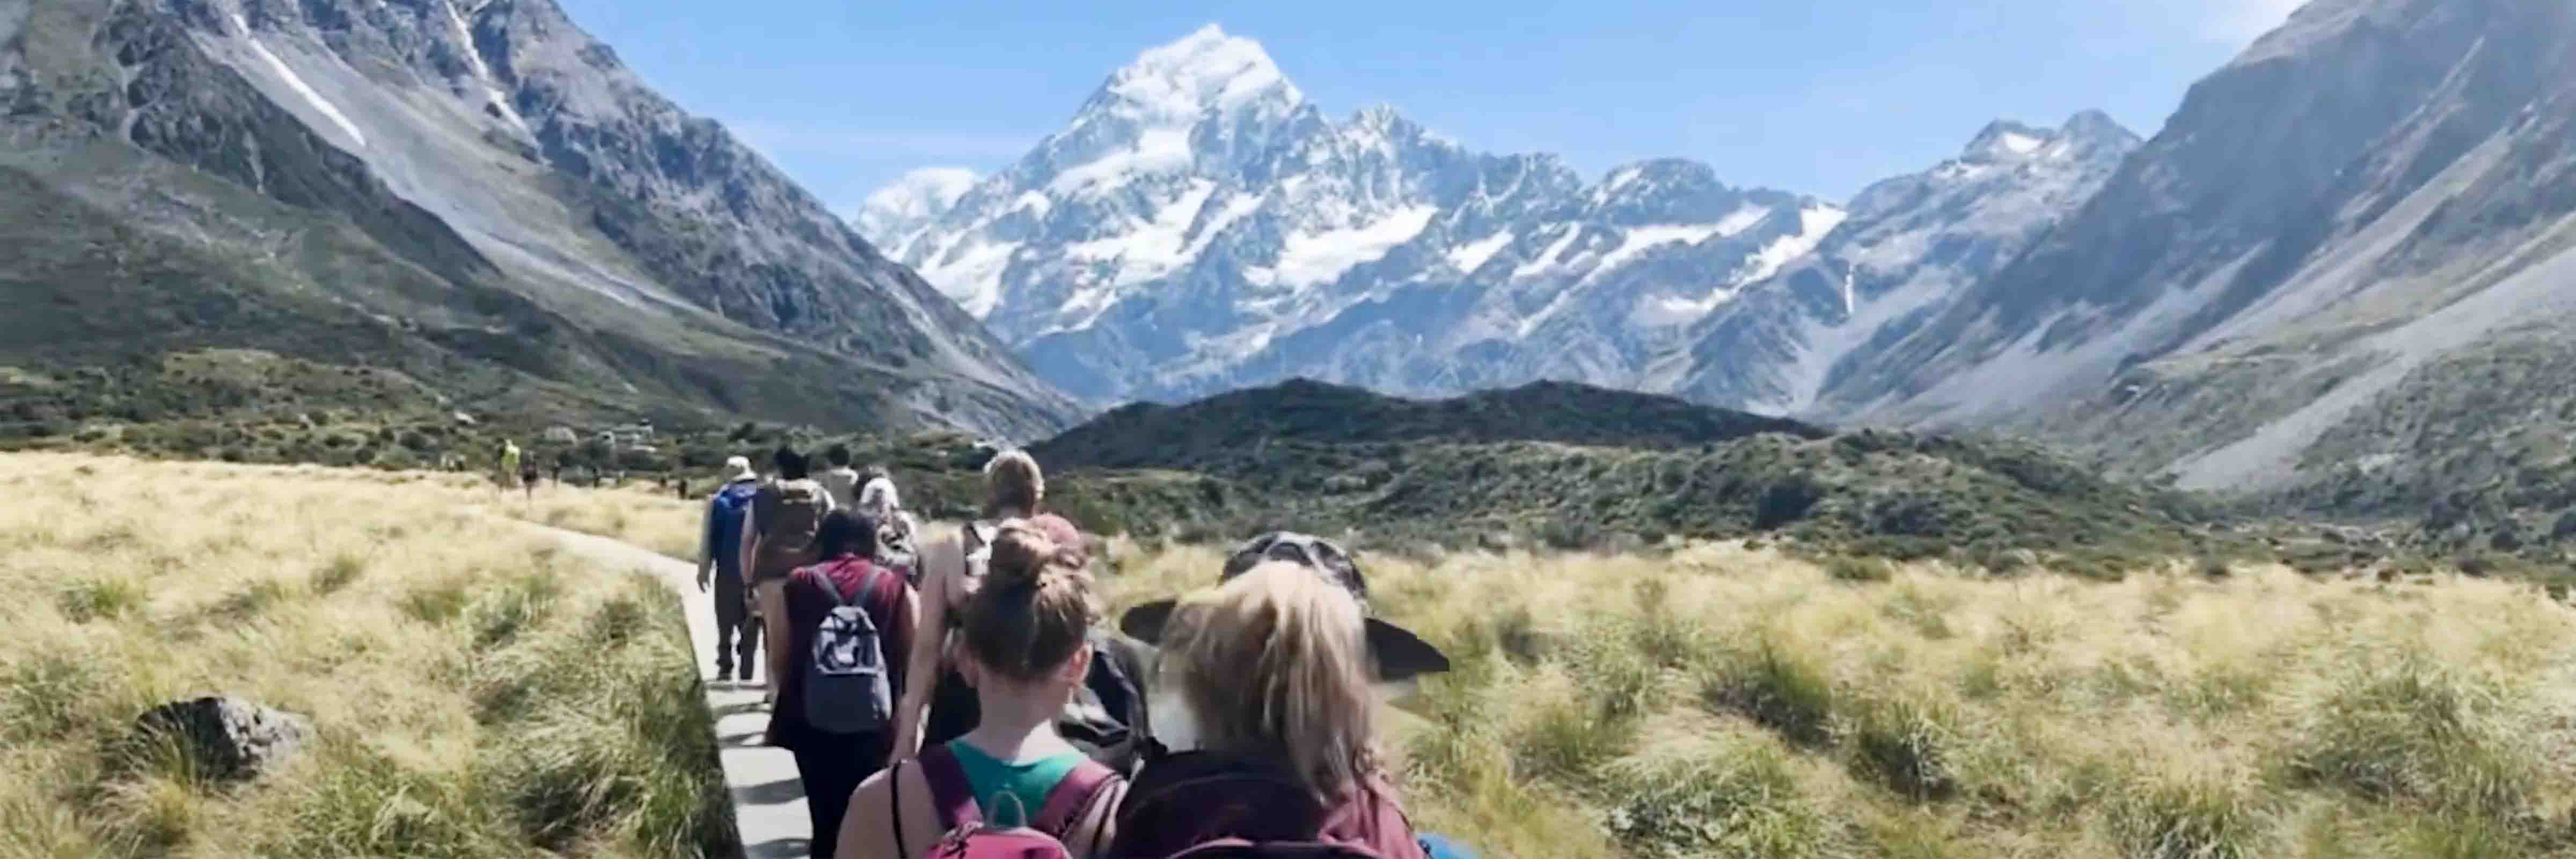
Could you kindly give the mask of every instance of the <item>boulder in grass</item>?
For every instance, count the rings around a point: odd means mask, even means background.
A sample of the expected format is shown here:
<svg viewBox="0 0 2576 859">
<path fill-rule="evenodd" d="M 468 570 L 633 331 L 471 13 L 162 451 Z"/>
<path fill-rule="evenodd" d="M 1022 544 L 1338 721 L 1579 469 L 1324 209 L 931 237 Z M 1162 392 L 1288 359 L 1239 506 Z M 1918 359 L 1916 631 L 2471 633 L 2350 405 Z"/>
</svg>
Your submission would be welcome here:
<svg viewBox="0 0 2576 859">
<path fill-rule="evenodd" d="M 315 728 L 308 717 L 276 710 L 233 696 L 212 696 L 161 704 L 142 715 L 137 722 L 138 732 L 175 737 L 206 777 L 219 780 L 241 780 L 255 778 L 296 755 L 315 735 Z"/>
</svg>

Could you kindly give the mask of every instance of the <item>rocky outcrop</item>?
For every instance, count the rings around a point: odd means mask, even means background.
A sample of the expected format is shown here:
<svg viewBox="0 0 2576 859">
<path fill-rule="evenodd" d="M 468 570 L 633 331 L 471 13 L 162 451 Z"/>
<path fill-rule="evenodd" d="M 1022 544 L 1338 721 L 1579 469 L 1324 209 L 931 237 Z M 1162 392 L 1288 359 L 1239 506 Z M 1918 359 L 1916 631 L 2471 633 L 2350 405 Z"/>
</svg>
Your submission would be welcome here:
<svg viewBox="0 0 2576 859">
<path fill-rule="evenodd" d="M 137 719 L 137 733 L 147 738 L 174 741 L 190 756 L 200 775 L 215 780 L 244 780 L 264 775 L 300 753 L 315 737 L 315 727 L 308 717 L 272 709 L 234 696 L 211 696 L 162 704 Z"/>
</svg>

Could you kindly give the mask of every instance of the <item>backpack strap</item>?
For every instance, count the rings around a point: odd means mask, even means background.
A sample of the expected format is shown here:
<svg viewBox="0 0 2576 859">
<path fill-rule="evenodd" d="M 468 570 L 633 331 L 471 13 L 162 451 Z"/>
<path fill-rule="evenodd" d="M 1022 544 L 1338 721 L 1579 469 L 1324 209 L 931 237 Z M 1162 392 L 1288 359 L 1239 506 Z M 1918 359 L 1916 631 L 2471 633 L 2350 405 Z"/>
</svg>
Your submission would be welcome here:
<svg viewBox="0 0 2576 859">
<path fill-rule="evenodd" d="M 1059 781 L 1048 793 L 1045 803 L 1031 823 L 1032 827 L 1057 838 L 1069 836 L 1084 814 L 1092 809 L 1103 793 L 1118 781 L 1118 774 L 1107 766 L 1086 758 Z"/>
<path fill-rule="evenodd" d="M 943 830 L 950 831 L 982 823 L 982 818 L 963 767 L 947 744 L 943 743 L 925 749 L 915 758 L 930 790 L 932 802 Z"/>
</svg>

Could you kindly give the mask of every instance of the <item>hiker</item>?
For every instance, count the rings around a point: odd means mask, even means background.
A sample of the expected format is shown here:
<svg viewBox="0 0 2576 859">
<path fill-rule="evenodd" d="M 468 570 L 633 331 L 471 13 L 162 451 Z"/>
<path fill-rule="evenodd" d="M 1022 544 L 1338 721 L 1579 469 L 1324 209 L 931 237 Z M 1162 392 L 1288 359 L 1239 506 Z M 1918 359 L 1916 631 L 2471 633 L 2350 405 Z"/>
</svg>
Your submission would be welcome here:
<svg viewBox="0 0 2576 859">
<path fill-rule="evenodd" d="M 851 794 L 861 782 L 884 767 L 892 747 L 893 708 L 917 610 L 913 590 L 899 573 L 872 564 L 878 524 L 848 511 L 834 511 L 823 518 L 816 535 L 817 564 L 799 569 L 783 584 L 784 614 L 790 636 L 773 644 L 788 656 L 788 670 L 781 675 L 778 698 L 767 729 L 766 744 L 790 750 L 796 762 L 812 826 L 813 857 L 832 858 Z"/>
<path fill-rule="evenodd" d="M 1039 516 L 1044 490 L 1043 474 L 1035 460 L 1022 450 L 998 455 L 985 466 L 988 500 L 981 517 L 961 527 L 956 535 L 919 547 L 923 616 L 911 654 L 912 661 L 898 711 L 895 756 L 899 761 L 923 747 L 935 746 L 962 735 L 977 725 L 977 697 L 947 657 L 951 639 L 962 621 L 962 608 L 975 593 L 988 563 L 993 539 L 1002 520 L 1041 518 L 1061 521 L 1061 517 Z M 1074 530 L 1068 521 L 1062 529 Z"/>
<path fill-rule="evenodd" d="M 872 466 L 863 472 L 864 482 L 857 494 L 857 509 L 864 515 L 880 523 L 880 561 L 903 571 L 917 584 L 919 575 L 916 535 L 918 524 L 902 507 L 899 494 L 887 470 L 882 466 Z"/>
<path fill-rule="evenodd" d="M 1332 541 L 1293 532 L 1269 532 L 1246 542 L 1229 555 L 1219 574 L 1219 588 L 1232 588 L 1234 582 L 1264 566 L 1284 564 L 1303 571 L 1357 609 L 1365 681 L 1375 681 L 1371 705 L 1402 692 L 1421 675 L 1449 671 L 1450 665 L 1444 654 L 1401 626 L 1370 616 L 1366 580 L 1355 558 Z M 1174 779 L 1209 774 L 1212 758 L 1181 753 L 1236 747 L 1225 740 L 1210 740 L 1204 725 L 1204 703 L 1194 699 L 1193 686 L 1164 675 L 1147 710 L 1157 719 L 1143 725 L 1150 733 L 1139 783 L 1170 784 Z M 1180 637 L 1166 632 L 1180 611 L 1178 601 L 1164 600 L 1133 607 L 1121 619 L 1120 627 L 1137 641 L 1158 642 L 1163 650 L 1178 651 Z M 1421 851 L 1432 859 L 1469 859 L 1473 855 L 1439 834 L 1416 833 Z M 1243 683 L 1239 670 L 1223 676 L 1236 677 L 1240 686 L 1224 694 L 1244 707 L 1258 706 L 1247 698 L 1261 693 L 1260 683 Z M 1173 659 L 1160 661 L 1166 668 L 1185 667 L 1188 655 L 1174 651 Z M 1221 778 L 1233 763 L 1212 767 Z M 1264 834 L 1292 841 L 1304 836 Z M 1217 598 L 1203 595 L 1201 603 Z"/>
<path fill-rule="evenodd" d="M 1111 816 L 1123 793 L 1123 779 L 1056 734 L 1052 721 L 1082 679 L 1092 655 L 1084 643 L 1098 612 L 1080 554 L 1064 549 L 1026 520 L 1011 520 L 995 526 L 984 585 L 956 612 L 962 632 L 954 661 L 978 700 L 983 722 L 959 738 L 925 747 L 915 759 L 895 763 L 857 788 L 839 835 L 839 855 L 919 859 L 954 833 L 968 835 L 961 856 L 1092 856 L 1114 838 Z M 1032 833 L 974 834 L 985 821 L 1001 827 L 1021 822 L 1052 841 L 1040 841 Z M 976 843 L 995 838 L 990 849 Z"/>
<path fill-rule="evenodd" d="M 496 485 L 504 491 L 509 487 L 509 481 L 520 473 L 521 451 L 511 440 L 504 439 L 499 455 L 498 467 L 499 475 Z"/>
<path fill-rule="evenodd" d="M 825 457 L 829 467 L 817 478 L 832 497 L 836 509 L 857 509 L 857 491 L 863 479 L 860 473 L 852 467 L 852 453 L 847 444 L 836 444 L 827 449 Z"/>
<path fill-rule="evenodd" d="M 697 581 L 702 594 L 712 586 L 716 624 L 716 680 L 750 681 L 754 665 L 752 655 L 759 647 L 762 629 L 752 618 L 743 549 L 752 502 L 760 484 L 746 456 L 732 456 L 724 463 L 724 482 L 710 500 L 702 522 Z"/>
<path fill-rule="evenodd" d="M 814 540 L 822 518 L 832 510 L 830 496 L 809 475 L 807 457 L 785 445 L 773 452 L 774 479 L 757 487 L 744 533 L 742 568 L 750 572 L 754 610 L 763 626 L 763 636 L 774 642 L 785 640 L 787 633 L 783 602 L 783 583 L 794 570 L 815 563 Z M 787 653 L 774 645 L 767 650 L 767 701 L 775 703 L 780 674 L 786 670 Z"/>
<path fill-rule="evenodd" d="M 1186 724 L 1190 750 L 1161 754 L 1146 764 L 1118 812 L 1109 858 L 1164 859 L 1209 842 L 1240 839 L 1256 848 L 1226 855 L 1338 856 L 1371 859 L 1421 859 L 1430 853 L 1413 831 L 1376 749 L 1375 715 L 1379 702 L 1371 687 L 1367 627 L 1361 604 L 1325 571 L 1292 561 L 1261 560 L 1210 592 L 1194 596 L 1175 607 L 1160 631 L 1161 660 L 1156 715 L 1166 724 Z"/>
<path fill-rule="evenodd" d="M 538 485 L 540 477 L 540 472 L 536 463 L 531 459 L 522 466 L 519 476 L 522 489 L 528 499 L 533 501 L 533 491 Z"/>
</svg>

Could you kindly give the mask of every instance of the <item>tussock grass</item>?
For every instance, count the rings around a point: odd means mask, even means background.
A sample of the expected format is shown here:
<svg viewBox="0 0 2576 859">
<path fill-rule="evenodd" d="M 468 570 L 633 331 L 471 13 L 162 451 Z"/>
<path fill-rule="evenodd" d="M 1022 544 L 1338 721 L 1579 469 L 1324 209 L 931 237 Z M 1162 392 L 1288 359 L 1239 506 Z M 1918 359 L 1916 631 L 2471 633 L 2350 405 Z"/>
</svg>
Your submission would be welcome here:
<svg viewBox="0 0 2576 859">
<path fill-rule="evenodd" d="M 494 509 L 505 515 L 543 525 L 620 540 L 677 559 L 695 562 L 706 501 L 686 500 L 638 488 L 574 489 L 550 484 L 535 491 L 533 499 L 516 491 L 503 494 L 485 493 Z"/>
<path fill-rule="evenodd" d="M 1935 565 L 1885 565 L 1860 578 L 1835 565 L 1732 544 L 1696 544 L 1653 556 L 1468 552 L 1366 559 L 1379 609 L 1445 648 L 1458 670 L 1426 682 L 1391 744 L 1406 764 L 1408 805 L 1425 827 L 1445 827 L 1499 856 L 2048 857 L 2171 859 L 2270 857 L 2560 856 L 2576 850 L 2576 613 L 2530 584 L 2445 576 L 2410 584 L 2304 576 L 2285 568 L 2238 565 L 2219 578 L 2183 562 L 2105 582 L 2035 571 L 2000 579 Z M 1114 544 L 1123 573 L 1107 581 L 1120 605 L 1210 583 L 1218 564 L 1213 550 Z"/>
<path fill-rule="evenodd" d="M 141 856 L 697 856 L 731 847 L 731 820 L 674 595 L 645 578 L 578 565 L 479 508 L 503 503 L 469 477 L 293 468 L 174 464 L 48 454 L 0 455 L 0 492 L 64 499 L 64 504 L 0 506 L 0 589 L 31 597 L 0 602 L 0 775 L 0 857 Z M 234 694 L 312 718 L 320 733 L 309 750 L 258 783 L 212 784 L 167 739 L 133 738 L 131 725 L 152 704 L 205 694 Z"/>
<path fill-rule="evenodd" d="M 2241 857 L 2550 857 L 2576 854 L 2576 612 L 2531 583 L 2431 574 L 2396 580 L 2309 577 L 2284 566 L 2234 563 L 2220 576 L 2184 557 L 2149 569 L 2051 571 L 2043 560 L 2006 578 L 1938 563 L 1841 563 L 1736 543 L 1698 543 L 1633 554 L 1426 550 L 1364 558 L 1377 609 L 1443 647 L 1457 666 L 1400 704 L 1388 738 L 1413 820 L 1502 857 L 1715 856 L 1932 859 L 2237 859 Z M 1104 592 L 1111 610 L 1213 584 L 1222 554 L 1210 546 L 1113 538 L 1104 546 Z"/>
</svg>

